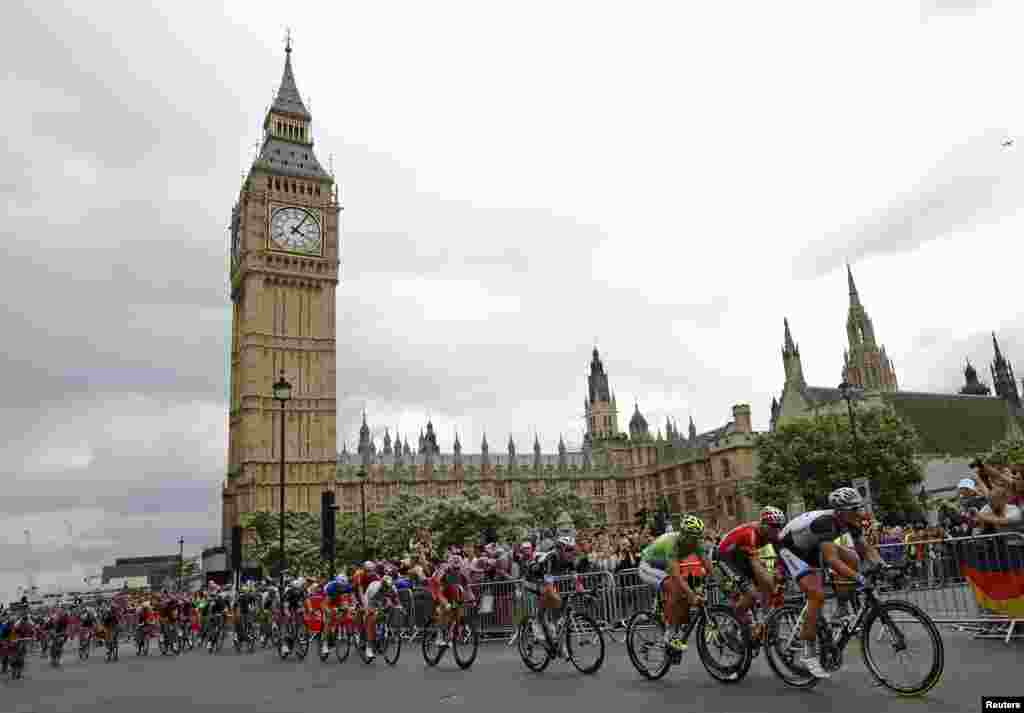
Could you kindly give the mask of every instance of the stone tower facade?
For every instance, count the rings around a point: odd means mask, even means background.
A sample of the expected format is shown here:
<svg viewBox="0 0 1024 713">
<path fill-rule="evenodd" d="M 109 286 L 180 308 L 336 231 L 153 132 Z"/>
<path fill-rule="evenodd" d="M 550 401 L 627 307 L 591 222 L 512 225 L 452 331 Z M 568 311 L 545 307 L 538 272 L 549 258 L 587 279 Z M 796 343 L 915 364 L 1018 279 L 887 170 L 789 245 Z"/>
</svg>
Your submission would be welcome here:
<svg viewBox="0 0 1024 713">
<path fill-rule="evenodd" d="M 990 367 L 993 380 L 993 385 L 996 395 L 1006 400 L 1015 408 L 1021 408 L 1021 401 L 1011 364 L 1003 355 L 994 332 L 993 335 L 994 359 Z"/>
<path fill-rule="evenodd" d="M 593 350 L 588 379 L 588 395 L 585 401 L 585 414 L 587 425 L 587 430 L 584 438 L 585 446 L 590 446 L 600 441 L 615 437 L 618 433 L 618 417 L 615 396 L 610 390 L 608 376 L 605 371 L 596 346 Z"/>
<path fill-rule="evenodd" d="M 962 395 L 989 396 L 990 390 L 988 386 L 980 381 L 976 370 L 968 359 L 964 371 L 965 383 L 959 392 Z"/>
<path fill-rule="evenodd" d="M 334 485 L 336 465 L 336 345 L 335 302 L 339 271 L 340 208 L 333 178 L 319 163 L 314 152 L 310 114 L 299 93 L 293 73 L 289 41 L 279 91 L 264 119 L 261 151 L 249 171 L 232 212 L 230 250 L 232 321 L 228 455 L 228 476 L 222 494 L 224 541 L 242 513 L 279 510 L 279 463 L 283 449 L 286 464 L 286 510 L 317 512 L 320 492 Z M 285 443 L 281 443 L 281 406 L 272 399 L 272 384 L 283 375 L 292 384 L 292 396 L 285 409 Z"/>
<path fill-rule="evenodd" d="M 847 265 L 850 303 L 847 322 L 847 329 L 849 348 L 844 354 L 843 379 L 848 382 L 867 391 L 894 392 L 899 389 L 892 361 L 888 358 L 884 345 L 879 347 L 872 322 L 860 301 L 849 265 Z"/>
</svg>

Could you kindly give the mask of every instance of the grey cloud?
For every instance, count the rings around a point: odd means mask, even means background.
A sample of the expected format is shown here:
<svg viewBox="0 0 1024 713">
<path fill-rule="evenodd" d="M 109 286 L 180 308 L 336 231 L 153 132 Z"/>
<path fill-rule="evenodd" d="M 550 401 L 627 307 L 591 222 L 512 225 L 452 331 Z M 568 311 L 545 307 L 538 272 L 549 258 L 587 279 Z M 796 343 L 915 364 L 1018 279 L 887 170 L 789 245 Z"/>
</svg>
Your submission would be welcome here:
<svg viewBox="0 0 1024 713">
<path fill-rule="evenodd" d="M 794 263 L 794 273 L 797 278 L 808 279 L 824 275 L 849 262 L 874 255 L 908 253 L 924 244 L 1015 213 L 1018 207 L 1018 198 L 1024 186 L 1024 164 L 1017 153 L 1002 148 L 1005 131 L 990 130 L 954 148 L 914 187 L 871 216 L 859 219 L 825 239 L 808 246 Z"/>
<path fill-rule="evenodd" d="M 923 21 L 936 17 L 962 15 L 972 15 L 984 9 L 989 9 L 992 5 L 991 0 L 921 0 L 921 17 Z"/>
</svg>

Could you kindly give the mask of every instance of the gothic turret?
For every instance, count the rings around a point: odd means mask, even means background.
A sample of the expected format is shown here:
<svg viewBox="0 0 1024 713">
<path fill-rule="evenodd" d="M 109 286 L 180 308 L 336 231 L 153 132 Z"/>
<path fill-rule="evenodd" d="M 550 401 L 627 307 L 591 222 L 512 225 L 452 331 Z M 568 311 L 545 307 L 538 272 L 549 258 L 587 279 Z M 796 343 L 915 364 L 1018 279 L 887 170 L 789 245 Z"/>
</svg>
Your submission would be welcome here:
<svg viewBox="0 0 1024 713">
<path fill-rule="evenodd" d="M 486 436 L 486 433 L 484 433 L 482 438 L 481 445 L 481 463 L 484 468 L 490 465 L 489 456 L 489 448 Z"/>
<path fill-rule="evenodd" d="M 535 433 L 535 441 L 533 447 L 534 454 L 533 465 L 535 470 L 540 470 L 541 466 L 541 447 L 539 443 L 539 436 Z"/>
<path fill-rule="evenodd" d="M 597 441 L 614 437 L 617 431 L 617 410 L 614 393 L 610 390 L 608 378 L 596 347 L 593 349 L 588 378 L 588 397 L 585 402 L 585 412 L 587 424 L 587 434 L 585 438 L 585 443 L 591 444 Z"/>
<path fill-rule="evenodd" d="M 370 452 L 370 430 L 367 423 L 365 409 L 362 416 L 362 423 L 359 432 L 359 440 L 357 452 L 363 459 L 362 461 L 364 465 L 369 462 Z"/>
<path fill-rule="evenodd" d="M 879 348 L 872 322 L 861 302 L 853 279 L 851 267 L 847 264 L 849 295 L 850 303 L 848 312 L 847 327 L 849 345 L 848 353 L 844 355 L 843 375 L 846 381 L 865 390 L 872 391 L 894 392 L 898 390 L 898 384 L 895 374 L 893 363 L 886 353 L 884 345 Z"/>
<path fill-rule="evenodd" d="M 988 386 L 980 382 L 977 372 L 968 359 L 964 370 L 965 384 L 959 393 L 963 395 L 971 395 L 986 396 L 990 394 L 990 390 Z"/>
<path fill-rule="evenodd" d="M 508 454 L 510 459 L 515 459 L 516 455 L 516 451 L 514 442 L 512 436 L 510 435 L 507 448 Z"/>
<path fill-rule="evenodd" d="M 632 440 L 645 440 L 649 439 L 648 424 L 646 420 L 639 411 L 638 405 L 636 402 L 634 413 L 629 423 L 630 436 Z"/>
<path fill-rule="evenodd" d="M 454 452 L 454 466 L 460 466 L 463 464 L 462 453 L 462 448 L 457 431 L 454 436 L 453 450 Z"/>
<path fill-rule="evenodd" d="M 992 337 L 995 356 L 990 368 L 993 380 L 993 387 L 996 395 L 1006 400 L 1015 408 L 1021 408 L 1021 400 L 1011 364 L 1002 354 L 994 331 Z"/>
<path fill-rule="evenodd" d="M 793 340 L 788 322 L 788 318 L 784 318 L 784 345 L 782 351 L 782 355 L 786 382 L 799 389 L 806 385 L 804 379 L 799 349 L 798 345 Z"/>
<path fill-rule="evenodd" d="M 567 466 L 567 450 L 562 435 L 560 434 L 558 449 L 558 466 L 559 470 L 565 470 Z"/>
<path fill-rule="evenodd" d="M 265 117 L 263 127 L 264 131 L 260 153 L 253 166 L 278 175 L 317 179 L 330 182 L 330 176 L 319 163 L 314 153 L 311 126 L 312 118 L 298 91 L 291 60 L 292 50 L 290 40 L 286 46 L 285 66 L 278 92 Z"/>
<path fill-rule="evenodd" d="M 689 421 L 689 430 L 688 428 L 689 443 L 690 447 L 695 447 L 697 440 L 697 434 L 695 426 L 693 419 L 691 414 Z"/>
<path fill-rule="evenodd" d="M 383 442 L 383 449 L 382 454 L 386 456 L 392 455 L 392 445 L 390 436 L 388 428 L 386 426 Z"/>
</svg>

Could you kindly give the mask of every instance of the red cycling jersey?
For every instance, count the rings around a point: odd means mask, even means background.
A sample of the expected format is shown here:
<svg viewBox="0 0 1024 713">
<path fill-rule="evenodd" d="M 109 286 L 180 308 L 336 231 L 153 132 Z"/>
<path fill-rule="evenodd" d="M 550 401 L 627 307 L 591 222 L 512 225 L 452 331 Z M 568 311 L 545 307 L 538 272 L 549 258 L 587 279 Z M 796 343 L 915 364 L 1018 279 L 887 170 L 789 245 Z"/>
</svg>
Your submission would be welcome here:
<svg viewBox="0 0 1024 713">
<path fill-rule="evenodd" d="M 719 556 L 731 557 L 736 551 L 740 551 L 751 557 L 756 557 L 760 549 L 770 542 L 761 538 L 758 521 L 739 525 L 724 536 L 718 548 Z"/>
</svg>

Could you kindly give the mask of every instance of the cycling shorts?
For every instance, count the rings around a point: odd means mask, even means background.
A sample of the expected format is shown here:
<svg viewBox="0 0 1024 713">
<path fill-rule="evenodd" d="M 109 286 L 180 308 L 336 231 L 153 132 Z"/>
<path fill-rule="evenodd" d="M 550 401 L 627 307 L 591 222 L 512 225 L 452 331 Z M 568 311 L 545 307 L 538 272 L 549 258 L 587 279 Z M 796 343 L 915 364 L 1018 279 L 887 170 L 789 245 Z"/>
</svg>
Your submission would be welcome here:
<svg viewBox="0 0 1024 713">
<path fill-rule="evenodd" d="M 799 582 L 804 577 L 820 569 L 820 551 L 809 552 L 801 552 L 785 547 L 778 549 L 778 558 L 785 569 L 786 574 L 795 581 Z"/>
<path fill-rule="evenodd" d="M 660 589 L 664 581 L 669 575 L 667 571 L 652 564 L 642 560 L 639 566 L 639 576 L 641 581 L 657 589 Z"/>
</svg>

